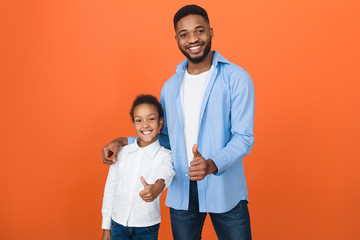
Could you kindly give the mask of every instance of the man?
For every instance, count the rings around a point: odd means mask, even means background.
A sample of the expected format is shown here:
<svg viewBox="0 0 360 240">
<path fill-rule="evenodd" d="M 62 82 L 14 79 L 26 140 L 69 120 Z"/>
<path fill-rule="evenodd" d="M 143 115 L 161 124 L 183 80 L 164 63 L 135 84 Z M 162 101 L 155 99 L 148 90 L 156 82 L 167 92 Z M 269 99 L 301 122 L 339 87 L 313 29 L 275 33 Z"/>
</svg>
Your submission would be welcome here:
<svg viewBox="0 0 360 240">
<path fill-rule="evenodd" d="M 180 50 L 187 58 L 177 67 L 176 72 L 164 85 L 162 89 L 160 99 L 164 112 L 164 127 L 159 135 L 159 139 L 162 145 L 172 150 L 174 169 L 176 173 L 172 183 L 169 187 L 165 204 L 170 207 L 170 213 L 173 236 L 175 240 L 201 239 L 202 228 L 207 212 L 210 215 L 214 228 L 219 239 L 251 239 L 250 221 L 247 205 L 248 195 L 242 159 L 250 152 L 253 144 L 254 88 L 251 79 L 247 72 L 240 67 L 229 62 L 216 51 L 211 51 L 211 42 L 214 32 L 210 25 L 208 15 L 204 9 L 195 5 L 189 5 L 180 9 L 174 17 L 175 38 Z M 132 138 L 118 138 L 103 148 L 104 163 L 112 163 L 111 154 L 115 156 L 121 146 L 133 141 Z"/>
</svg>

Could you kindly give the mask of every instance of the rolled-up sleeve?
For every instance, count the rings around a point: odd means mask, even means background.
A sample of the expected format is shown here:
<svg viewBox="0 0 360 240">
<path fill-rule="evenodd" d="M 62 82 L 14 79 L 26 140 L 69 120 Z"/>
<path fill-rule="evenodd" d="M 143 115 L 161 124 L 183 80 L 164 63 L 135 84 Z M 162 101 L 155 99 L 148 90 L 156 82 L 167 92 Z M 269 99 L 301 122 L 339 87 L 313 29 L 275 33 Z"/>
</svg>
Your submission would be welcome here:
<svg viewBox="0 0 360 240">
<path fill-rule="evenodd" d="M 161 163 L 161 166 L 157 174 L 157 179 L 164 179 L 165 181 L 165 188 L 166 188 L 170 185 L 175 174 L 175 170 L 174 172 L 173 167 L 172 161 L 171 154 L 170 152 L 165 154 Z"/>
</svg>

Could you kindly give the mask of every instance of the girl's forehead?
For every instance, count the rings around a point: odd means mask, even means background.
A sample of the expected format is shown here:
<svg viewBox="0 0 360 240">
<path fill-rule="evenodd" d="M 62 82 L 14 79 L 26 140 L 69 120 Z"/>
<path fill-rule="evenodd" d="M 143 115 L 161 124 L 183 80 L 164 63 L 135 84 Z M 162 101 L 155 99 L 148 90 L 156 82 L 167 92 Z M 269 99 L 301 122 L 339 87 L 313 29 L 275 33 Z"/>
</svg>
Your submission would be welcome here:
<svg viewBox="0 0 360 240">
<path fill-rule="evenodd" d="M 135 107 L 134 111 L 135 115 L 134 113 L 135 117 L 136 115 L 145 113 L 150 114 L 154 114 L 158 115 L 159 114 L 156 107 L 152 104 L 144 103 L 143 104 L 139 104 L 139 105 Z"/>
</svg>

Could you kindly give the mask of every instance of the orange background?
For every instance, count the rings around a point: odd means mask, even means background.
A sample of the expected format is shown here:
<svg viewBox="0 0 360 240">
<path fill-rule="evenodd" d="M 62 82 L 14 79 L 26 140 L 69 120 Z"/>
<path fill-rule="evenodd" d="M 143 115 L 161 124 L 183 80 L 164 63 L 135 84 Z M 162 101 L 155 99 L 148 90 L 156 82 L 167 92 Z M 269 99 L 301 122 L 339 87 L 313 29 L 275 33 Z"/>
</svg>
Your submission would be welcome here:
<svg viewBox="0 0 360 240">
<path fill-rule="evenodd" d="M 100 239 L 102 193 L 108 169 L 102 162 L 100 151 L 103 145 L 118 136 L 134 135 L 128 112 L 132 101 L 138 93 L 151 93 L 159 96 L 162 85 L 175 71 L 175 66 L 184 58 L 177 48 L 172 23 L 173 14 L 182 6 L 194 2 L 186 1 L 103 1 L 77 0 L 27 1 L 16 0 L 0 2 L 0 69 L 1 89 L 0 102 L 1 110 L 0 239 Z M 359 172 L 360 101 L 358 94 L 360 84 L 359 55 L 360 31 L 359 2 L 354 0 L 311 0 L 207 1 L 195 1 L 207 9 L 214 32 L 213 47 L 229 60 L 245 68 L 252 77 L 256 90 L 255 143 L 251 154 L 244 160 L 249 191 L 251 221 L 253 239 L 360 239 L 359 220 L 360 213 Z M 159 239 L 171 239 L 168 207 L 162 207 L 163 218 Z M 208 218 L 202 239 L 217 239 Z"/>
</svg>

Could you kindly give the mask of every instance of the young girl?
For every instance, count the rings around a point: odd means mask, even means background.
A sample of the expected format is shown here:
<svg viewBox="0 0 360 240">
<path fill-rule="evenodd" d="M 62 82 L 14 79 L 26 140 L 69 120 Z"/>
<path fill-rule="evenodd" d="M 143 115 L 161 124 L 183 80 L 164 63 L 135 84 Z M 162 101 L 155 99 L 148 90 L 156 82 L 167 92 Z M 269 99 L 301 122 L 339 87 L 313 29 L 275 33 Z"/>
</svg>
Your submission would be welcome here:
<svg viewBox="0 0 360 240">
<path fill-rule="evenodd" d="M 133 239 L 148 239 L 154 240 L 158 238 L 159 225 L 161 221 L 160 206 L 160 196 L 162 191 L 170 184 L 175 173 L 172 164 L 170 150 L 161 147 L 157 138 L 158 133 L 163 126 L 163 113 L 161 105 L 155 97 L 150 95 L 140 95 L 135 100 L 131 109 L 130 113 L 137 136 L 135 143 L 124 146 L 117 156 L 118 161 L 110 166 L 104 193 L 102 212 L 103 216 L 102 228 L 104 228 L 102 240 Z"/>
</svg>

